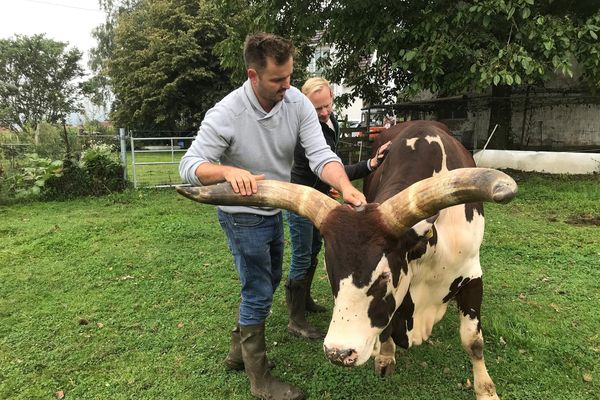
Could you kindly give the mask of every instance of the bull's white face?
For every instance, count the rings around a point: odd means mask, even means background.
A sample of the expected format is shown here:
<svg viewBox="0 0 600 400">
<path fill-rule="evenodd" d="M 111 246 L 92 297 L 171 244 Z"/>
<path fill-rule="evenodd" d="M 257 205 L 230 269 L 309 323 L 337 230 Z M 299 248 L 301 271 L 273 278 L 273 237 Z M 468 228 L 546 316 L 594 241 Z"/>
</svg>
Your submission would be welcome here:
<svg viewBox="0 0 600 400">
<path fill-rule="evenodd" d="M 326 230 L 325 235 L 325 253 L 326 267 L 335 300 L 331 322 L 324 343 L 324 350 L 327 356 L 332 362 L 348 366 L 361 365 L 379 348 L 379 338 L 384 329 L 389 325 L 395 312 L 400 306 L 408 291 L 409 284 L 412 278 L 412 272 L 408 265 L 411 259 L 419 258 L 425 253 L 433 222 L 421 221 L 403 235 L 402 240 L 389 238 L 385 239 L 380 235 L 382 228 L 377 226 L 377 220 L 369 219 L 368 209 L 363 220 L 346 229 L 342 241 L 338 235 L 332 238 Z M 340 208 L 340 214 L 337 220 L 344 224 L 344 210 Z M 362 216 L 359 212 L 353 217 Z"/>
<path fill-rule="evenodd" d="M 382 254 L 381 258 L 371 273 L 369 281 L 360 287 L 356 285 L 357 279 L 351 275 L 340 280 L 332 317 L 327 334 L 324 341 L 324 349 L 329 359 L 333 362 L 348 366 L 357 366 L 366 362 L 379 345 L 379 335 L 388 324 L 401 301 L 407 288 L 401 289 L 408 280 L 402 271 L 396 288 L 393 283 L 392 274 L 387 257 Z"/>
</svg>

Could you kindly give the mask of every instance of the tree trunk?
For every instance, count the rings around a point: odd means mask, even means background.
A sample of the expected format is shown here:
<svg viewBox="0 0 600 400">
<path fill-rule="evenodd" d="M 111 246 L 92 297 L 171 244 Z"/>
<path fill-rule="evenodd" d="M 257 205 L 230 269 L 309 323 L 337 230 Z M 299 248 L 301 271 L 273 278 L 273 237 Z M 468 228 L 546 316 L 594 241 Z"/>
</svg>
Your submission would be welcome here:
<svg viewBox="0 0 600 400">
<path fill-rule="evenodd" d="M 34 133 L 34 144 L 35 146 L 39 146 L 39 140 L 40 128 L 40 124 L 38 123 L 35 128 Z"/>
<path fill-rule="evenodd" d="M 65 119 L 62 120 L 63 130 L 63 139 L 65 143 L 66 154 L 65 159 L 71 159 L 72 153 L 67 131 L 66 127 L 66 123 Z"/>
<path fill-rule="evenodd" d="M 492 95 L 490 107 L 490 116 L 488 130 L 488 134 L 491 134 L 497 124 L 498 126 L 489 144 L 488 148 L 493 149 L 509 149 L 514 147 L 513 144 L 511 129 L 511 121 L 512 113 L 510 97 L 511 95 L 511 87 L 506 85 L 492 86 Z"/>
</svg>

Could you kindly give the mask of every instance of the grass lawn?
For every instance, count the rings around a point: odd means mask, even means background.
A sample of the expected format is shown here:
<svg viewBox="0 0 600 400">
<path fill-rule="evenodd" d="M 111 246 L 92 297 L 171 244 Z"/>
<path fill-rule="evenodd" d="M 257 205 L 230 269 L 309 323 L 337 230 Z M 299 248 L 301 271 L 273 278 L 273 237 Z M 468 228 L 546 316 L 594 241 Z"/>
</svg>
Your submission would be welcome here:
<svg viewBox="0 0 600 400">
<path fill-rule="evenodd" d="M 223 365 L 239 295 L 239 283 L 212 205 L 200 205 L 179 196 L 171 189 L 126 192 L 103 197 L 62 202 L 30 203 L 0 207 L 0 399 L 54 399 L 61 390 L 65 399 L 251 399 L 245 373 L 226 372 Z M 486 233 L 481 253 L 484 276 L 483 325 L 487 366 L 502 399 L 600 399 L 600 177 L 556 177 L 522 174 L 515 176 L 520 186 L 519 196 L 507 206 L 486 206 Z M 348 369 L 332 365 L 325 358 L 319 341 L 308 341 L 287 336 L 284 295 L 279 288 L 267 326 L 268 353 L 277 365 L 273 373 L 305 389 L 311 399 L 475 399 L 474 392 L 465 385 L 472 378 L 470 361 L 460 346 L 457 314 L 452 307 L 435 329 L 429 343 L 398 353 L 396 374 L 385 381 L 373 375 L 372 361 L 360 368 Z M 313 285 L 316 300 L 331 309 L 331 295 L 324 271 L 320 267 Z M 331 313 L 310 316 L 314 323 L 326 329 Z"/>
</svg>

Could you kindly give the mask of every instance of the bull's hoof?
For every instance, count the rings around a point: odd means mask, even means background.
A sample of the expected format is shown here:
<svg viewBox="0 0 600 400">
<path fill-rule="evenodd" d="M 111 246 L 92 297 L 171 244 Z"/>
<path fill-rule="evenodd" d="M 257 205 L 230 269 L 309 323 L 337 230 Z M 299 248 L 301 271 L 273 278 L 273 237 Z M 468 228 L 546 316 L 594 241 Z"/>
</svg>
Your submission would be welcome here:
<svg viewBox="0 0 600 400">
<path fill-rule="evenodd" d="M 500 399 L 497 394 L 493 393 L 495 394 L 490 394 L 478 395 L 476 396 L 477 400 L 500 400 Z"/>
<path fill-rule="evenodd" d="M 491 380 L 483 384 L 479 382 L 475 384 L 475 392 L 477 400 L 500 400 L 496 392 L 495 386 Z"/>
<path fill-rule="evenodd" d="M 378 376 L 382 378 L 386 378 L 394 374 L 395 370 L 395 366 L 396 364 L 393 359 L 383 359 L 381 360 L 375 359 L 374 366 L 375 371 Z"/>
<path fill-rule="evenodd" d="M 479 400 L 500 400 L 500 399 L 496 393 L 491 393 L 487 392 L 489 393 L 476 393 L 476 399 Z"/>
</svg>

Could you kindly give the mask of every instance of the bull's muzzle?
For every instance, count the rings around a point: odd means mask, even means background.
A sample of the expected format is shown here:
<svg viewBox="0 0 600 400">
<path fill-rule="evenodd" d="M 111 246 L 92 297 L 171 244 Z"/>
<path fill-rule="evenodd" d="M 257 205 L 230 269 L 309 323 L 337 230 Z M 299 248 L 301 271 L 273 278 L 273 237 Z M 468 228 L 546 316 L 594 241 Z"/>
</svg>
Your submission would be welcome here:
<svg viewBox="0 0 600 400">
<path fill-rule="evenodd" d="M 357 354 L 355 350 L 351 349 L 345 349 L 329 348 L 324 345 L 323 348 L 327 358 L 333 363 L 338 365 L 347 366 L 354 366 L 357 360 Z"/>
</svg>

